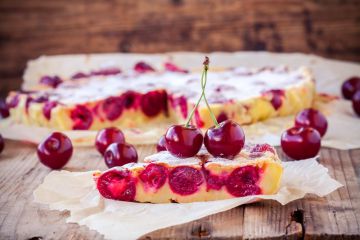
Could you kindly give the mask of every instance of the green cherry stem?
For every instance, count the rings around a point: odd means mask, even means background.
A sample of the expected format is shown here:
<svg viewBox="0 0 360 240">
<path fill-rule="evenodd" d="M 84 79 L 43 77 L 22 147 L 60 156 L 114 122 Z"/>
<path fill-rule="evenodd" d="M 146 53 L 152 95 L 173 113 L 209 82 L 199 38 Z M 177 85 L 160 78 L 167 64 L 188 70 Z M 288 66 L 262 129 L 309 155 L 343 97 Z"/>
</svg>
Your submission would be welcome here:
<svg viewBox="0 0 360 240">
<path fill-rule="evenodd" d="M 219 125 L 214 114 L 213 113 L 208 102 L 205 94 L 205 90 L 207 81 L 207 74 L 209 63 L 209 58 L 205 56 L 204 67 L 201 78 L 201 85 L 202 91 L 201 95 L 193 109 L 189 116 L 185 125 L 187 128 L 197 108 L 200 103 L 203 97 L 206 104 L 213 122 L 214 122 L 215 126 L 218 127 L 219 127 Z"/>
</svg>

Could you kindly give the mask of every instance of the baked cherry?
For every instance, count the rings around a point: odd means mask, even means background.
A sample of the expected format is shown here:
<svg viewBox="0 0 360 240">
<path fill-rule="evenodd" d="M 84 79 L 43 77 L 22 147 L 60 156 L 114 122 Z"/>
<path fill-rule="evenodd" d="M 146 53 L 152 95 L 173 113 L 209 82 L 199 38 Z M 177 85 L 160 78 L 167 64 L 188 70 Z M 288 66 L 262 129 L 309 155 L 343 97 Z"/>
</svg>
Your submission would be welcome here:
<svg viewBox="0 0 360 240">
<path fill-rule="evenodd" d="M 135 182 L 131 174 L 128 170 L 114 170 L 116 169 L 105 172 L 101 175 L 97 181 L 97 188 L 102 196 L 106 198 L 124 201 L 134 201 L 136 193 L 136 187 Z"/>
<path fill-rule="evenodd" d="M 49 101 L 45 103 L 42 110 L 43 114 L 47 120 L 50 120 L 51 119 L 51 115 L 52 109 L 56 107 L 57 106 L 57 102 L 51 101 Z"/>
<path fill-rule="evenodd" d="M 117 166 L 121 166 L 132 162 L 137 162 L 138 158 L 137 152 L 134 146 L 130 144 L 124 143 L 111 143 L 106 150 L 103 155 L 104 156 L 105 164 L 110 168 Z"/>
<path fill-rule="evenodd" d="M 125 138 L 123 132 L 119 129 L 115 127 L 110 127 L 100 130 L 97 134 L 95 140 L 95 145 L 97 150 L 103 155 L 109 145 L 113 143 L 125 143 Z"/>
<path fill-rule="evenodd" d="M 209 153 L 215 157 L 219 157 L 231 159 L 235 157 L 239 153 L 243 147 L 245 142 L 245 135 L 242 128 L 236 123 L 230 120 L 227 120 L 220 123 L 218 127 L 212 127 L 207 130 L 205 134 L 204 140 L 204 144 Z"/>
<path fill-rule="evenodd" d="M 57 76 L 44 76 L 40 79 L 40 83 L 44 85 L 51 86 L 49 87 L 55 88 L 63 82 L 61 78 Z"/>
<path fill-rule="evenodd" d="M 188 73 L 188 71 L 179 67 L 176 65 L 170 62 L 167 62 L 164 64 L 165 70 L 173 72 L 175 72 Z"/>
<path fill-rule="evenodd" d="M 317 130 L 313 128 L 309 127 L 296 127 L 296 126 L 287 130 L 282 134 L 281 139 L 281 146 L 286 155 L 296 160 L 305 159 L 317 156 L 321 146 L 321 136 Z"/>
<path fill-rule="evenodd" d="M 144 184 L 146 185 L 144 186 L 154 189 L 158 189 L 162 187 L 165 183 L 168 175 L 168 171 L 166 167 L 156 164 L 150 164 L 140 173 L 139 177 Z"/>
<path fill-rule="evenodd" d="M 159 140 L 159 141 L 156 147 L 157 151 L 158 152 L 162 151 L 166 151 L 167 150 L 166 147 L 165 137 L 163 134 Z"/>
<path fill-rule="evenodd" d="M 73 121 L 73 130 L 85 130 L 89 129 L 93 121 L 93 117 L 91 111 L 85 106 L 81 105 L 77 105 L 71 112 L 70 116 Z"/>
<path fill-rule="evenodd" d="M 261 194 L 261 190 L 257 183 L 260 178 L 259 168 L 252 166 L 246 166 L 244 167 L 240 167 L 234 170 L 230 175 L 227 180 L 226 187 L 229 193 L 236 197 L 241 197 L 251 195 L 256 195 Z"/>
<path fill-rule="evenodd" d="M 350 100 L 351 100 L 353 96 L 357 90 L 360 90 L 360 77 L 355 76 L 346 80 L 342 85 L 342 93 L 344 98 Z"/>
<path fill-rule="evenodd" d="M 169 177 L 169 185 L 172 191 L 178 194 L 183 195 L 189 195 L 195 193 L 203 182 L 204 178 L 201 171 L 192 167 L 188 166 L 179 166 L 177 167 L 176 167 L 170 172 Z"/>
<path fill-rule="evenodd" d="M 140 102 L 142 111 L 144 112 L 144 114 L 150 117 L 156 116 L 158 114 L 162 111 L 167 111 L 167 95 L 166 91 L 160 91 L 154 90 L 142 95 Z"/>
<path fill-rule="evenodd" d="M 180 158 L 186 158 L 194 156 L 198 153 L 202 145 L 203 141 L 203 137 L 201 131 L 196 127 L 191 125 L 187 126 L 183 125 L 174 125 L 167 129 L 165 136 L 165 141 L 166 149 L 173 155 Z"/>
<path fill-rule="evenodd" d="M 320 133 L 321 137 L 324 136 L 327 130 L 328 124 L 326 117 L 319 111 L 314 109 L 305 109 L 297 114 L 295 118 L 295 126 L 304 127 L 311 127 L 315 129 Z"/>
<path fill-rule="evenodd" d="M 150 65 L 142 61 L 141 61 L 137 63 L 136 63 L 134 67 L 134 70 L 137 72 L 142 73 L 155 71 Z"/>
<path fill-rule="evenodd" d="M 9 117 L 10 114 L 9 111 L 8 107 L 6 103 L 3 99 L 0 99 L 0 119 L 6 118 Z"/>
<path fill-rule="evenodd" d="M 1 154 L 4 148 L 4 144 L 5 146 L 4 141 L 4 140 L 1 134 L 0 135 L 0 154 Z"/>
<path fill-rule="evenodd" d="M 352 99 L 352 105 L 355 112 L 359 117 L 360 115 L 360 90 L 358 90 L 354 95 Z"/>
<path fill-rule="evenodd" d="M 120 96 L 121 97 L 108 97 L 107 100 L 106 98 L 102 104 L 102 109 L 105 114 L 106 118 L 111 121 L 113 121 L 115 120 L 122 114 L 124 106 L 124 98 Z"/>
<path fill-rule="evenodd" d="M 38 145 L 37 152 L 38 157 L 41 163 L 50 168 L 55 169 L 61 169 L 68 162 L 72 155 L 73 151 L 73 147 L 71 141 L 67 136 L 62 133 L 58 132 L 54 132 Z"/>
</svg>

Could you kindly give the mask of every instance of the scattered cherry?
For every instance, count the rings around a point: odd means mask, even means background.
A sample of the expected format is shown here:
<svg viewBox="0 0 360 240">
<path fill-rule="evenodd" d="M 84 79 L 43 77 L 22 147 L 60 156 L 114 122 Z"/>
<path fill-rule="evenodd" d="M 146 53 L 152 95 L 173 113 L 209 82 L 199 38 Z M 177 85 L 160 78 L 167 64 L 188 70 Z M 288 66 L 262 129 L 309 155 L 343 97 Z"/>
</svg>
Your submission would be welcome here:
<svg viewBox="0 0 360 240">
<path fill-rule="evenodd" d="M 359 117 L 360 115 L 360 90 L 358 90 L 354 95 L 352 99 L 352 105 L 355 112 Z"/>
<path fill-rule="evenodd" d="M 9 117 L 10 114 L 9 111 L 8 107 L 6 103 L 3 99 L 0 99 L 0 119 L 6 118 Z"/>
<path fill-rule="evenodd" d="M 241 127 L 236 123 L 230 120 L 227 120 L 220 123 L 218 127 L 212 127 L 207 130 L 205 134 L 204 141 L 205 146 L 210 154 L 216 157 L 221 157 L 231 159 L 235 157 L 239 153 L 243 147 L 245 142 L 245 135 Z"/>
<path fill-rule="evenodd" d="M 201 147 L 203 142 L 203 137 L 201 131 L 196 127 L 191 125 L 187 126 L 183 125 L 174 125 L 167 129 L 165 136 L 165 141 L 166 149 L 173 155 L 180 158 L 186 158 L 191 157 L 197 154 Z"/>
<path fill-rule="evenodd" d="M 138 158 L 137 152 L 134 146 L 130 144 L 124 143 L 113 143 L 108 146 L 108 147 L 104 153 L 104 158 L 106 165 L 110 168 L 117 166 L 121 166 L 132 162 L 137 162 Z"/>
<path fill-rule="evenodd" d="M 159 141 L 156 147 L 157 151 L 158 152 L 162 151 L 166 151 L 167 150 L 166 147 L 165 137 L 163 134 L 159 140 Z"/>
<path fill-rule="evenodd" d="M 1 134 L 0 135 L 0 154 L 1 154 L 4 148 L 4 144 L 5 146 L 4 141 L 4 140 Z"/>
<path fill-rule="evenodd" d="M 319 133 L 316 129 L 309 127 L 296 127 L 296 126 L 287 130 L 282 134 L 281 139 L 281 146 L 284 152 L 290 157 L 296 160 L 305 159 L 315 157 L 318 153 L 320 149 L 321 145 L 321 137 Z"/>
<path fill-rule="evenodd" d="M 97 150 L 103 155 L 109 145 L 113 143 L 125 143 L 125 139 L 124 135 L 121 130 L 115 127 L 111 127 L 100 130 L 97 134 L 97 135 L 95 139 L 95 145 Z"/>
<path fill-rule="evenodd" d="M 73 148 L 71 141 L 67 136 L 59 132 L 54 132 L 49 136 L 41 143 L 38 145 L 37 152 L 39 158 L 42 163 L 46 166 L 53 169 L 59 169 L 66 165 L 66 164 L 72 156 Z"/>
<path fill-rule="evenodd" d="M 327 131 L 328 123 L 325 116 L 319 111 L 314 109 L 305 109 L 296 115 L 295 120 L 295 126 L 304 127 L 311 127 L 315 129 L 320 133 L 321 137 L 323 137 Z"/>
<path fill-rule="evenodd" d="M 342 85 L 342 93 L 345 99 L 351 100 L 353 96 L 357 90 L 360 90 L 360 77 L 358 77 L 354 76 L 346 80 Z"/>
</svg>

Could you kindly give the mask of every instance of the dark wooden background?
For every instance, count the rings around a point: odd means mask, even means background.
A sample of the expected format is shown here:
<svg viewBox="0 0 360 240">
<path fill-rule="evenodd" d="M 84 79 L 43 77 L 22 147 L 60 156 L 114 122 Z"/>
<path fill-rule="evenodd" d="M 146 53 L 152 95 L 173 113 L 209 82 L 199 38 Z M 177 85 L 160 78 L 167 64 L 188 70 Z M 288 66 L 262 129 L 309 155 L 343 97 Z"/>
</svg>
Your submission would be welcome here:
<svg viewBox="0 0 360 240">
<path fill-rule="evenodd" d="M 185 50 L 194 51 L 226 51 L 249 50 L 265 50 L 277 52 L 296 52 L 313 53 L 327 57 L 355 61 L 360 61 L 360 0 L 245 0 L 241 1 L 233 0 L 140 0 L 136 1 L 110 0 L 0 0 L 0 95 L 4 96 L 9 90 L 19 88 L 22 74 L 27 60 L 46 54 L 92 53 L 109 52 L 144 52 L 148 53 Z"/>
</svg>

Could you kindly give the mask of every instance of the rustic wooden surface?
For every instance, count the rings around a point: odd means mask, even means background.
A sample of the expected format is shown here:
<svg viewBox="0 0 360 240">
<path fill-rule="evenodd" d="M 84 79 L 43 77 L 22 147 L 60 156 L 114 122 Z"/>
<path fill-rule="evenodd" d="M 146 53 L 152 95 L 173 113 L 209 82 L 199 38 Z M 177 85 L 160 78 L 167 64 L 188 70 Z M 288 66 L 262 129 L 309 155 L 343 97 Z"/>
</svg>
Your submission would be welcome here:
<svg viewBox="0 0 360 240">
<path fill-rule="evenodd" d="M 279 52 L 299 52 L 312 53 L 332 58 L 356 61 L 360 61 L 360 1 L 356 0 L 341 1 L 337 0 L 242 0 L 157 0 L 153 1 L 143 0 L 132 1 L 120 0 L 97 1 L 67 0 L 46 1 L 42 0 L 0 0 L 0 7 L 0 95 L 5 96 L 10 89 L 18 89 L 21 82 L 21 75 L 27 61 L 44 54 L 96 53 L 101 52 L 141 52 L 150 53 L 172 51 L 207 51 L 265 50 Z"/>
<path fill-rule="evenodd" d="M 304 210 L 306 239 L 360 239 L 360 149 L 348 151 L 341 151 L 330 149 L 322 149 L 320 162 L 328 168 L 331 175 L 345 186 L 323 198 L 309 195 L 304 199 L 295 201 L 283 206 L 273 201 L 265 201 L 243 206 L 188 223 L 156 231 L 145 235 L 142 239 L 211 239 L 215 238 L 238 239 L 284 239 L 285 229 L 290 222 L 290 216 L 292 212 L 298 209 Z M 50 211 L 44 206 L 32 202 L 32 192 L 43 180 L 50 170 L 41 165 L 37 158 L 34 145 L 12 141 L 6 141 L 6 148 L 0 156 L 0 239 L 103 239 L 101 235 L 83 226 L 65 223 L 65 218 L 69 216 L 69 212 Z M 98 169 L 105 169 L 104 163 L 94 148 L 79 148 L 74 151 L 74 156 L 65 169 L 73 171 L 82 171 Z M 302 236 L 300 224 L 293 222 L 289 228 L 288 239 L 298 239 Z M 139 146 L 140 158 L 155 151 L 154 146 Z"/>
</svg>

